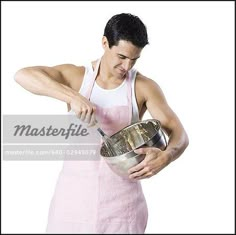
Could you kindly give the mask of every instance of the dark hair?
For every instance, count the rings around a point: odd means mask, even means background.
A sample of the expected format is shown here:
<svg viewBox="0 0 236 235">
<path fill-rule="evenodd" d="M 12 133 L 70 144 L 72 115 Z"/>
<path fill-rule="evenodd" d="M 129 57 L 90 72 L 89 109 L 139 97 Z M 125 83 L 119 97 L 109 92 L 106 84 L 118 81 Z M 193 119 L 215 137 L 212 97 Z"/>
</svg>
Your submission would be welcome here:
<svg viewBox="0 0 236 235">
<path fill-rule="evenodd" d="M 107 39 L 109 44 L 109 48 L 110 48 L 115 45 L 118 45 L 119 41 L 120 40 L 124 40 L 129 41 L 134 45 L 140 48 L 144 48 L 148 43 L 148 39 L 146 27 L 140 19 L 136 16 L 129 13 L 123 13 L 115 15 L 107 22 L 107 23 L 104 30 L 104 35 Z"/>
</svg>

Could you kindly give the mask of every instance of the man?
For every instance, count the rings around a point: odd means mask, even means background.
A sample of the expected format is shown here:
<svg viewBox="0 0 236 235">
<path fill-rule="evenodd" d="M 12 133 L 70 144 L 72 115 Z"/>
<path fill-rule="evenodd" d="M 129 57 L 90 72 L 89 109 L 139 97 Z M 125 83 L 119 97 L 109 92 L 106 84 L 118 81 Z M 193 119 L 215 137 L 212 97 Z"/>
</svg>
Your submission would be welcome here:
<svg viewBox="0 0 236 235">
<path fill-rule="evenodd" d="M 123 179 L 111 171 L 101 157 L 99 161 L 73 162 L 66 162 L 60 175 L 50 209 L 47 232 L 52 233 L 144 233 L 146 227 L 148 214 L 146 203 L 139 180 L 152 177 L 182 154 L 188 145 L 188 137 L 178 117 L 168 105 L 163 93 L 157 83 L 138 72 L 133 68 L 143 49 L 148 43 L 148 38 L 146 28 L 142 21 L 135 15 L 122 13 L 114 16 L 107 22 L 102 39 L 104 53 L 101 58 L 93 62 L 88 67 L 65 64 L 52 67 L 46 67 L 39 66 L 24 68 L 18 71 L 15 76 L 15 80 L 26 89 L 35 94 L 52 97 L 67 103 L 69 109 L 82 121 L 93 127 L 97 122 L 110 135 L 130 124 L 141 120 L 144 114 L 148 110 L 152 117 L 160 121 L 163 129 L 169 137 L 168 145 L 165 151 L 153 147 L 147 148 L 141 148 L 135 151 L 140 154 L 145 154 L 144 160 L 133 168 L 129 169 L 129 180 Z"/>
</svg>

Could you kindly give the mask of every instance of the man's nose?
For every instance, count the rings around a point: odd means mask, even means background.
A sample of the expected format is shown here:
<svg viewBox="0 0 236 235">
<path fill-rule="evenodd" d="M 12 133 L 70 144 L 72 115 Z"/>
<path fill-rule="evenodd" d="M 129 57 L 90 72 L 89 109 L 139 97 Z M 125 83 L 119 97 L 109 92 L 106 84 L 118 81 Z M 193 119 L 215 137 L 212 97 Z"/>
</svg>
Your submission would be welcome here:
<svg viewBox="0 0 236 235">
<path fill-rule="evenodd" d="M 122 66 L 124 70 L 129 71 L 132 67 L 132 61 L 127 58 L 124 60 L 124 61 Z"/>
</svg>

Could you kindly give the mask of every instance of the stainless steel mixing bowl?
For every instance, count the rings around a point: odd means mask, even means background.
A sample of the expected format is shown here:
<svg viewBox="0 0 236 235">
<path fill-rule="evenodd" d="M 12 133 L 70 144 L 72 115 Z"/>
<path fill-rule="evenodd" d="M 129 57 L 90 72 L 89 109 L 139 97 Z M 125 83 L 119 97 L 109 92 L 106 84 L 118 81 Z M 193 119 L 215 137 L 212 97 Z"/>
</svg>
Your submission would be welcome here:
<svg viewBox="0 0 236 235">
<path fill-rule="evenodd" d="M 167 146 L 167 140 L 165 135 L 161 127 L 160 121 L 153 119 L 150 119 L 138 122 L 137 122 L 126 127 L 109 137 L 113 144 L 113 148 L 115 151 L 116 155 L 111 155 L 111 151 L 108 150 L 106 145 L 103 143 L 100 150 L 100 154 L 105 160 L 111 169 L 117 174 L 123 177 L 128 177 L 128 170 L 139 163 L 143 160 L 145 155 L 141 154 L 136 154 L 133 150 L 143 147 L 156 147 L 162 150 L 165 150 Z"/>
</svg>

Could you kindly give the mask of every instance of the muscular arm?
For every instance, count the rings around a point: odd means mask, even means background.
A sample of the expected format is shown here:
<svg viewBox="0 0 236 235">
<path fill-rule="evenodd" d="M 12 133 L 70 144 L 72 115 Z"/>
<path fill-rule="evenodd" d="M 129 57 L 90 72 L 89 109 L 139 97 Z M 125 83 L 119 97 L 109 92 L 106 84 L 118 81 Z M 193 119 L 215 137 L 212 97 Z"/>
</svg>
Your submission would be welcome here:
<svg viewBox="0 0 236 235">
<path fill-rule="evenodd" d="M 129 169 L 129 177 L 132 179 L 142 179 L 151 177 L 156 174 L 164 168 L 171 162 L 177 159 L 184 151 L 188 145 L 188 137 L 186 132 L 182 124 L 177 116 L 168 104 L 163 93 L 161 89 L 154 81 L 143 76 L 139 74 L 136 79 L 136 92 L 140 115 L 141 117 L 147 109 L 152 117 L 160 121 L 163 129 L 167 134 L 169 138 L 168 145 L 165 151 L 161 151 L 160 149 L 152 147 L 141 148 L 134 151 L 138 154 L 145 154 L 144 160 L 137 165 Z"/>
<path fill-rule="evenodd" d="M 75 113 L 81 120 L 93 125 L 94 120 L 94 116 L 95 106 L 91 102 L 81 95 L 78 92 L 80 88 L 84 74 L 84 68 L 75 66 L 75 65 L 66 64 L 52 67 L 40 66 L 29 67 L 21 69 L 15 73 L 15 81 L 27 90 L 37 95 L 41 95 L 51 97 L 62 101 L 67 103 L 69 109 L 71 108 Z"/>
<path fill-rule="evenodd" d="M 160 87 L 154 81 L 147 79 L 147 81 L 143 87 L 143 90 L 145 98 L 145 104 L 152 117 L 159 120 L 164 130 L 167 134 L 169 138 L 169 142 L 166 151 L 171 155 L 171 161 L 175 160 L 181 155 L 188 145 L 188 137 L 186 132 L 181 122 L 177 116 L 168 104 L 164 95 Z"/>
<path fill-rule="evenodd" d="M 82 69 L 77 67 L 73 65 L 60 65 L 58 66 L 50 67 L 42 66 L 38 66 L 23 68 L 16 72 L 15 77 L 15 81 L 27 90 L 35 94 L 47 96 L 58 99 L 65 102 L 69 104 L 74 96 L 77 95 L 77 90 L 80 84 L 76 86 L 73 80 L 73 74 L 77 74 L 79 75 L 83 73 Z M 80 80 L 78 75 L 76 81 L 78 82 Z"/>
</svg>

